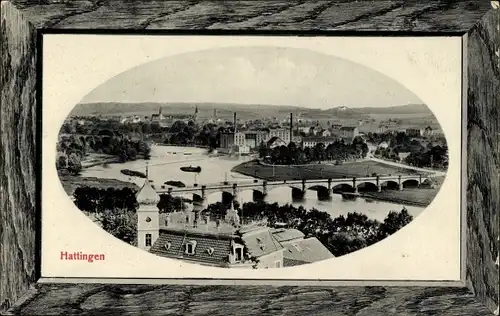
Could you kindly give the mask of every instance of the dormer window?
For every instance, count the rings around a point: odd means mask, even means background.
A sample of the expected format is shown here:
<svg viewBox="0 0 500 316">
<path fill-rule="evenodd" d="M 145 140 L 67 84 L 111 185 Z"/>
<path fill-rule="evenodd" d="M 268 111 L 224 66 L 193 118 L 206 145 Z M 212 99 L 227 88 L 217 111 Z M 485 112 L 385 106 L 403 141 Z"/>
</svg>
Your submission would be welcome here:
<svg viewBox="0 0 500 316">
<path fill-rule="evenodd" d="M 194 255 L 195 254 L 196 242 L 197 241 L 189 241 L 185 246 L 185 253 L 190 255 Z"/>
<path fill-rule="evenodd" d="M 171 243 L 170 242 L 166 242 L 164 246 L 166 250 L 169 250 L 171 247 Z"/>
</svg>

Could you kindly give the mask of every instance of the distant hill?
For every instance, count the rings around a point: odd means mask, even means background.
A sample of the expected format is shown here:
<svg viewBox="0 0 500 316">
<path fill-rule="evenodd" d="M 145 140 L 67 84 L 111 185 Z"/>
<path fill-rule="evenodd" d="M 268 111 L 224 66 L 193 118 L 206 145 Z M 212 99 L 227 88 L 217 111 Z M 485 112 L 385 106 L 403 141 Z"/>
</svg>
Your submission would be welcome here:
<svg viewBox="0 0 500 316">
<path fill-rule="evenodd" d="M 149 102 L 147 103 L 98 103 L 80 104 L 76 106 L 70 114 L 70 116 L 76 116 L 99 115 L 105 116 L 126 115 L 138 114 L 139 115 L 149 115 L 154 113 L 158 113 L 160 107 L 164 115 L 175 114 L 193 114 L 197 105 L 199 113 L 199 117 L 212 117 L 214 109 L 217 111 L 217 116 L 221 118 L 232 118 L 234 112 L 237 112 L 240 119 L 244 119 L 268 117 L 280 117 L 299 110 L 311 110 L 292 106 L 248 104 L 216 103 L 157 103 Z"/>
<path fill-rule="evenodd" d="M 230 103 L 157 103 L 153 102 L 137 103 L 119 103 L 110 102 L 106 103 L 96 103 L 78 104 L 69 115 L 72 116 L 78 116 L 99 115 L 106 116 L 129 115 L 143 115 L 145 116 L 157 113 L 160 107 L 164 115 L 175 114 L 192 114 L 197 106 L 199 113 L 199 117 L 212 117 L 214 109 L 216 109 L 218 117 L 225 119 L 231 119 L 234 112 L 238 112 L 238 119 L 254 119 L 266 117 L 277 117 L 282 118 L 287 117 L 289 113 L 300 114 L 302 118 L 315 119 L 337 118 L 338 119 L 361 119 L 368 118 L 372 115 L 389 115 L 396 118 L 398 114 L 404 115 L 429 116 L 433 115 L 426 105 L 420 104 L 414 104 L 384 107 L 365 107 L 361 108 L 337 107 L 326 110 L 306 108 L 287 105 L 236 104 Z"/>
<path fill-rule="evenodd" d="M 367 115 L 374 114 L 432 114 L 428 107 L 424 104 L 409 104 L 407 105 L 401 105 L 385 107 L 364 107 L 360 108 L 338 107 L 323 111 L 334 115 L 340 113 L 354 113 Z"/>
</svg>

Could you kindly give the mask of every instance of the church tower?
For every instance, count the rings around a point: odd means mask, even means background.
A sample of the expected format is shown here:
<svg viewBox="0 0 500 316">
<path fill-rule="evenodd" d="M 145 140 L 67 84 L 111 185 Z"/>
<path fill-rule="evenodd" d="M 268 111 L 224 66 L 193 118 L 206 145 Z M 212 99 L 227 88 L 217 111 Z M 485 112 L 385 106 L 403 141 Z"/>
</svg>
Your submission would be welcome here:
<svg viewBox="0 0 500 316">
<path fill-rule="evenodd" d="M 137 234 L 138 248 L 148 251 L 157 239 L 159 235 L 159 210 L 157 207 L 160 198 L 156 191 L 152 187 L 149 181 L 148 173 L 148 169 L 146 166 L 146 176 L 145 183 L 136 195 L 136 199 L 139 205 L 137 212 Z"/>
</svg>

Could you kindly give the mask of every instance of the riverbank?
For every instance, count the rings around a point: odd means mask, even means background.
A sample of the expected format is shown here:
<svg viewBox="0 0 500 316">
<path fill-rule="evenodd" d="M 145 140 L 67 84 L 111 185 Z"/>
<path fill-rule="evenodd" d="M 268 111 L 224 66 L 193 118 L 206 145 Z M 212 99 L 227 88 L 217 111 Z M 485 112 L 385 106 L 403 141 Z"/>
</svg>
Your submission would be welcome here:
<svg viewBox="0 0 500 316">
<path fill-rule="evenodd" d="M 362 193 L 361 197 L 374 200 L 385 201 L 409 206 L 426 207 L 432 202 L 439 191 L 439 188 L 413 188 L 409 189 L 406 189 L 402 191 L 396 190 L 388 190 L 380 192 L 370 192 Z"/>
<path fill-rule="evenodd" d="M 66 193 L 71 197 L 76 188 L 85 186 L 94 187 L 101 189 L 113 188 L 120 189 L 127 187 L 135 190 L 139 190 L 139 188 L 136 184 L 119 180 L 93 177 L 86 177 L 66 175 L 60 175 L 59 177 L 62 185 Z"/>
<path fill-rule="evenodd" d="M 101 165 L 112 163 L 118 163 L 119 161 L 118 157 L 111 155 L 92 153 L 91 153 L 86 156 L 84 160 L 81 161 L 82 167 L 83 168 L 88 168 Z"/>
<path fill-rule="evenodd" d="M 299 180 L 303 179 L 308 180 L 331 178 L 354 177 L 362 177 L 371 176 L 374 174 L 381 175 L 412 174 L 423 174 L 422 172 L 397 166 L 389 165 L 380 162 L 368 160 L 338 165 L 322 164 L 280 166 L 264 165 L 255 160 L 242 163 L 232 168 L 232 172 L 239 173 L 248 176 L 270 181 Z"/>
</svg>

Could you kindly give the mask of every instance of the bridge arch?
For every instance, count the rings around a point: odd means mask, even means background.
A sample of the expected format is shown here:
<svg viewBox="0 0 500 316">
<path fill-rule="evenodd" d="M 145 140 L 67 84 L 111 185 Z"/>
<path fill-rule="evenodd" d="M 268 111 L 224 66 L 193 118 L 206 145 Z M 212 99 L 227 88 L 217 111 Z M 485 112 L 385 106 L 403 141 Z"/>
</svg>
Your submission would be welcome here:
<svg viewBox="0 0 500 316">
<path fill-rule="evenodd" d="M 307 188 L 307 190 L 312 190 L 317 192 L 317 196 L 319 200 L 327 200 L 330 196 L 331 190 L 329 190 L 327 186 L 320 184 L 316 184 L 318 185 L 313 185 Z"/>
<path fill-rule="evenodd" d="M 396 181 L 391 180 L 387 180 L 380 183 L 380 185 L 382 188 L 382 190 L 399 190 L 399 183 Z"/>
<path fill-rule="evenodd" d="M 262 188 L 246 188 L 242 189 L 238 190 L 237 198 L 239 202 L 243 203 L 253 201 L 253 202 L 262 201 L 265 197 L 264 193 Z"/>
<path fill-rule="evenodd" d="M 232 200 L 233 202 L 233 194 L 225 191 L 214 191 L 207 193 L 207 200 L 208 204 L 213 204 L 218 202 L 222 202 L 224 204 L 228 204 L 228 206 Z"/>
<path fill-rule="evenodd" d="M 378 190 L 378 186 L 374 183 L 370 181 L 365 181 L 358 184 L 357 185 L 358 191 L 361 192 L 377 192 Z"/>
<path fill-rule="evenodd" d="M 332 192 L 334 193 L 351 192 L 355 192 L 355 188 L 351 185 L 353 184 L 343 183 L 339 183 L 335 184 L 332 184 Z"/>
<path fill-rule="evenodd" d="M 193 202 L 198 203 L 203 202 L 203 198 L 202 198 L 201 194 L 196 193 L 192 193 L 192 198 Z"/>
<path fill-rule="evenodd" d="M 420 181 L 416 179 L 408 179 L 402 182 L 403 188 L 415 188 L 419 187 L 420 183 Z"/>
<path fill-rule="evenodd" d="M 433 185 L 433 181 L 429 178 L 425 178 L 425 179 L 423 178 L 421 183 L 420 186 L 423 187 L 427 187 L 427 188 L 432 186 Z"/>
</svg>

